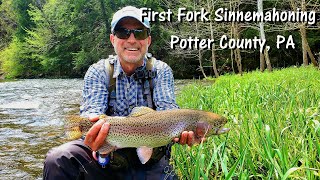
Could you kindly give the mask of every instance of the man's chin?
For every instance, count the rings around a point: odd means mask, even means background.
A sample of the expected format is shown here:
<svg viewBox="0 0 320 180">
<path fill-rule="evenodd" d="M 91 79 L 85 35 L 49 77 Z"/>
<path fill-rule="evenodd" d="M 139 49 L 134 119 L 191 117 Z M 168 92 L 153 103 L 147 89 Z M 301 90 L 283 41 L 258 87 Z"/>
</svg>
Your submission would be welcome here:
<svg viewBox="0 0 320 180">
<path fill-rule="evenodd" d="M 126 56 L 125 61 L 131 63 L 136 63 L 141 61 L 144 59 L 141 57 L 127 57 Z"/>
</svg>

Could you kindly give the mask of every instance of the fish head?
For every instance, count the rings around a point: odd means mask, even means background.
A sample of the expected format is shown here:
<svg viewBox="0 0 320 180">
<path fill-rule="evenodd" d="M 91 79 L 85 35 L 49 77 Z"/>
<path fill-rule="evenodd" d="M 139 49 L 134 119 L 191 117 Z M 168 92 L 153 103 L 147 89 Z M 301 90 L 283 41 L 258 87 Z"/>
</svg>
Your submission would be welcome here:
<svg viewBox="0 0 320 180">
<path fill-rule="evenodd" d="M 72 140 L 80 138 L 83 135 L 90 129 L 93 124 L 92 122 L 91 122 L 86 118 L 76 115 L 67 115 L 65 121 L 64 120 L 65 128 L 65 132 L 68 138 L 68 139 Z"/>
<path fill-rule="evenodd" d="M 224 128 L 224 126 L 227 122 L 227 118 L 224 117 L 220 115 L 210 112 L 205 112 L 205 113 L 200 119 L 200 121 L 198 121 L 196 131 L 196 135 L 199 137 L 209 136 L 214 135 L 218 135 L 223 134 L 229 132 L 230 129 L 228 128 Z"/>
</svg>

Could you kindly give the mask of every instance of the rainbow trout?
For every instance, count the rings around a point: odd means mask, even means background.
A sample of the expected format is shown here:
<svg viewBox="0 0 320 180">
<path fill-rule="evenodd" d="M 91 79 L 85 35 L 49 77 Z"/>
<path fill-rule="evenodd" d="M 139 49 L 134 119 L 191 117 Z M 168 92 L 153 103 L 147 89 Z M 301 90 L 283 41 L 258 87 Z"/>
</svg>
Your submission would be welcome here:
<svg viewBox="0 0 320 180">
<path fill-rule="evenodd" d="M 184 109 L 180 109 L 157 111 L 147 107 L 135 107 L 129 116 L 125 117 L 115 116 L 106 116 L 99 118 L 110 123 L 110 127 L 108 135 L 104 144 L 99 150 L 99 154 L 107 154 L 120 148 L 136 147 L 138 156 L 142 164 L 145 164 L 150 158 L 152 154 L 152 148 L 164 146 L 170 143 L 175 137 L 179 137 L 183 131 L 194 131 L 199 136 L 207 136 L 223 134 L 228 132 L 229 128 L 223 128 L 223 125 L 227 122 L 226 118 L 214 113 L 198 110 Z M 87 132 L 93 124 L 87 119 L 79 117 L 69 118 L 67 125 L 67 133 L 70 139 L 75 139 L 79 138 Z"/>
</svg>

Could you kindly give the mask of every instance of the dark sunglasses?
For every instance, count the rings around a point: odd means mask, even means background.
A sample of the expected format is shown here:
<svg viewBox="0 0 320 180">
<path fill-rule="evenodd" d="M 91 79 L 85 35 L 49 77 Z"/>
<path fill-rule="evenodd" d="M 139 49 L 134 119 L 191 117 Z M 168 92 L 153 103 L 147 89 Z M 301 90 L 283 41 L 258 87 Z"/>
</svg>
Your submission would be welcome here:
<svg viewBox="0 0 320 180">
<path fill-rule="evenodd" d="M 135 38 L 135 39 L 139 40 L 143 40 L 147 38 L 148 37 L 150 33 L 149 29 L 131 29 L 131 30 L 124 28 L 117 28 L 119 29 L 115 29 L 113 33 L 115 35 L 119 38 L 122 39 L 128 39 L 130 37 L 131 33 L 133 33 Z"/>
</svg>

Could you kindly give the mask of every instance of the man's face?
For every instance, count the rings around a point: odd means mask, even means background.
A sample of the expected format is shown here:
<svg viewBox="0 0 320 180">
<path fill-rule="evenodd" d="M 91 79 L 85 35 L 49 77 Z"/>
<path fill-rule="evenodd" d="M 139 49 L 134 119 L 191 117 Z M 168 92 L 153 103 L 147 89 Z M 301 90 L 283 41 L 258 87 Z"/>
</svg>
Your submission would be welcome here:
<svg viewBox="0 0 320 180">
<path fill-rule="evenodd" d="M 126 63 L 141 64 L 144 57 L 147 52 L 149 46 L 151 42 L 151 38 L 149 35 L 146 39 L 140 40 L 138 40 L 135 38 L 133 33 L 131 33 L 129 38 L 127 39 L 121 39 L 119 38 L 115 35 L 111 34 L 110 36 L 110 40 L 114 47 L 115 52 L 123 63 L 128 62 Z M 136 29 L 145 29 L 145 27 L 137 20 L 133 18 L 124 18 L 118 23 L 117 28 L 124 28 L 129 30 Z"/>
</svg>

